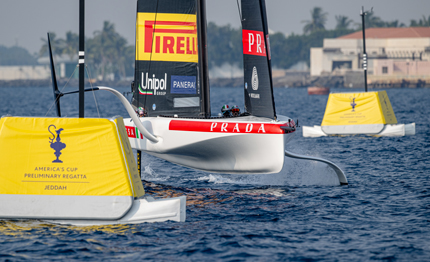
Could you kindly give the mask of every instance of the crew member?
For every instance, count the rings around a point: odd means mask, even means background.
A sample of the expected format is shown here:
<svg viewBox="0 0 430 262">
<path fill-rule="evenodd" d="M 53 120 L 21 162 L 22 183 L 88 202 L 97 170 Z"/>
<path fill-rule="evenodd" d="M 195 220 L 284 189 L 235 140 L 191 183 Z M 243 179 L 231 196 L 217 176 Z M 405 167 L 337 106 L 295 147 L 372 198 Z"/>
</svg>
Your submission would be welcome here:
<svg viewBox="0 0 430 262">
<path fill-rule="evenodd" d="M 144 109 L 141 107 L 139 107 L 137 111 L 138 116 L 140 117 L 144 117 Z"/>
<path fill-rule="evenodd" d="M 221 110 L 222 112 L 223 117 L 231 117 L 230 111 L 231 111 L 230 107 L 227 105 L 223 105 Z"/>
<path fill-rule="evenodd" d="M 236 105 L 235 105 L 231 107 L 231 113 L 233 117 L 236 117 L 240 115 L 240 108 Z"/>
</svg>

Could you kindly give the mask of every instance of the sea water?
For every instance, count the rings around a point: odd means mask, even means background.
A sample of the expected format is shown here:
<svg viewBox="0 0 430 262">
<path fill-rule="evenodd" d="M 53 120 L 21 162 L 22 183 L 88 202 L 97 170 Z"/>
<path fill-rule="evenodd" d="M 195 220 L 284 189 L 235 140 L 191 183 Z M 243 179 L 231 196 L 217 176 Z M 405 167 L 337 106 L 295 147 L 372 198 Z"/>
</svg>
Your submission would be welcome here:
<svg viewBox="0 0 430 262">
<path fill-rule="evenodd" d="M 303 138 L 300 128 L 286 148 L 291 152 L 325 158 L 337 164 L 344 170 L 349 182 L 349 186 L 339 186 L 335 173 L 324 164 L 310 161 L 287 159 L 281 173 L 262 175 L 236 175 L 208 173 L 175 165 L 163 160 L 144 154 L 142 176 L 146 191 L 156 197 L 187 196 L 187 219 L 185 223 L 169 222 L 97 227 L 60 226 L 32 220 L 18 221 L 0 220 L 0 261 L 36 260 L 51 261 L 140 261 L 144 260 L 163 261 L 348 261 L 386 260 L 391 261 L 430 261 L 430 89 L 388 89 L 387 92 L 399 123 L 416 123 L 416 135 L 404 137 L 374 137 L 362 136 Z M 54 116 L 52 88 L 28 88 L 0 88 L 0 115 L 29 116 Z M 275 88 L 276 113 L 299 119 L 299 124 L 309 126 L 321 124 L 328 96 L 308 96 L 305 88 Z M 128 116 L 115 96 L 107 92 L 86 93 L 86 117 Z M 243 110 L 243 90 L 239 88 L 211 88 L 212 113 L 216 115 L 224 104 L 237 105 Z M 77 95 L 71 95 L 61 99 L 62 116 L 78 117 Z M 332 92 L 358 92 L 362 90 L 331 89 Z M 117 88 L 126 93 L 130 88 Z"/>
</svg>

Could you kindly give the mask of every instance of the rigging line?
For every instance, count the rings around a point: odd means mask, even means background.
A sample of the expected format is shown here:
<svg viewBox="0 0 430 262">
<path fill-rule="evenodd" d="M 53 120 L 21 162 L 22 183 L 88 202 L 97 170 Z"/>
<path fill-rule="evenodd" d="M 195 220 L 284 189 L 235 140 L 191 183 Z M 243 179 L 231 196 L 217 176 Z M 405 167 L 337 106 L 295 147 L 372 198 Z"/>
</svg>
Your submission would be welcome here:
<svg viewBox="0 0 430 262">
<path fill-rule="evenodd" d="M 154 21 L 154 23 L 152 35 L 151 50 L 149 62 L 148 69 L 148 75 L 149 75 L 152 62 L 153 47 L 155 34 L 156 21 L 157 21 L 158 10 L 159 0 L 157 0 L 155 16 Z M 145 95 L 144 104 L 144 110 L 146 110 L 146 105 L 147 95 Z M 149 113 L 147 112 L 146 112 L 147 114 Z M 138 91 L 139 93 L 139 90 Z M 149 112 L 149 109 L 148 110 Z"/>
<path fill-rule="evenodd" d="M 93 91 L 92 92 L 96 107 L 99 119 L 100 118 L 101 118 L 99 110 L 99 108 L 96 97 L 93 87 L 91 79 L 91 77 L 88 66 L 86 65 L 88 64 L 85 64 L 85 68 L 87 73 L 88 79 L 89 84 L 90 82 L 90 86 Z"/>
<path fill-rule="evenodd" d="M 237 0 L 237 3 L 239 15 L 241 22 L 243 21 L 242 16 L 240 9 L 239 0 Z"/>
<path fill-rule="evenodd" d="M 60 91 L 61 94 L 63 91 L 67 86 L 71 79 L 74 75 L 76 71 L 79 66 L 79 64 L 77 64 L 73 72 L 70 76 L 68 80 Z M 46 117 L 52 108 L 57 102 L 60 98 L 61 97 L 57 97 L 51 105 L 50 107 L 45 115 L 45 117 Z"/>
</svg>

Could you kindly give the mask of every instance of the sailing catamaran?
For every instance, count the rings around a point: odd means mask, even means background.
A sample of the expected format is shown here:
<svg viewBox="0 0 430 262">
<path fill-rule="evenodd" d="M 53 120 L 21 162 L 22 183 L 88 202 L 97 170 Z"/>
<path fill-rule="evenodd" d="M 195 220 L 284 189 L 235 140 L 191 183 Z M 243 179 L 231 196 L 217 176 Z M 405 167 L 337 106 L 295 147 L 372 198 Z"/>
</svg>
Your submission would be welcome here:
<svg viewBox="0 0 430 262">
<path fill-rule="evenodd" d="M 136 64 L 132 103 L 135 110 L 142 109 L 144 116 L 138 120 L 154 135 L 149 138 L 142 134 L 131 119 L 124 119 L 132 147 L 177 164 L 210 172 L 239 173 L 272 173 L 281 171 L 284 160 L 284 146 L 296 128 L 295 122 L 290 118 L 276 115 L 272 86 L 269 42 L 264 1 L 242 1 L 242 17 L 244 56 L 244 72 L 245 112 L 238 116 L 212 117 L 210 105 L 210 93 L 208 76 L 206 32 L 205 1 L 185 0 L 169 0 L 149 1 L 139 0 L 137 4 L 136 35 Z"/>
<path fill-rule="evenodd" d="M 276 114 L 273 92 L 269 34 L 264 0 L 241 0 L 242 41 L 243 47 L 245 112 L 237 116 L 213 117 L 211 113 L 207 55 L 205 1 L 185 0 L 164 0 L 152 1 L 138 0 L 136 22 L 136 58 L 135 79 L 132 85 L 133 95 L 132 104 L 136 112 L 140 112 L 143 117 L 124 120 L 132 147 L 136 149 L 180 165 L 211 172 L 252 174 L 281 172 L 284 162 L 284 154 L 289 157 L 322 161 L 335 168 L 341 184 L 347 184 L 346 178 L 341 170 L 331 162 L 322 159 L 296 155 L 285 150 L 285 145 L 292 137 L 297 127 L 293 119 Z"/>
<path fill-rule="evenodd" d="M 318 158 L 294 154 L 285 150 L 285 145 L 292 137 L 297 127 L 295 121 L 288 117 L 276 114 L 273 92 L 270 49 L 268 27 L 264 0 L 241 0 L 242 35 L 244 66 L 244 82 L 245 112 L 234 117 L 227 109 L 223 117 L 213 117 L 211 113 L 206 34 L 206 14 L 205 0 L 138 0 L 136 22 L 136 47 L 135 78 L 132 84 L 133 98 L 131 103 L 120 93 L 112 88 L 104 87 L 91 88 L 85 91 L 104 90 L 112 92 L 120 99 L 130 116 L 124 122 L 132 148 L 142 151 L 177 164 L 210 172 L 249 174 L 274 173 L 281 171 L 284 163 L 285 156 L 302 159 L 309 159 L 324 162 L 333 167 L 339 178 L 340 184 L 347 184 L 347 180 L 342 170 L 330 161 Z M 62 95 L 55 89 L 56 100 Z"/>
</svg>

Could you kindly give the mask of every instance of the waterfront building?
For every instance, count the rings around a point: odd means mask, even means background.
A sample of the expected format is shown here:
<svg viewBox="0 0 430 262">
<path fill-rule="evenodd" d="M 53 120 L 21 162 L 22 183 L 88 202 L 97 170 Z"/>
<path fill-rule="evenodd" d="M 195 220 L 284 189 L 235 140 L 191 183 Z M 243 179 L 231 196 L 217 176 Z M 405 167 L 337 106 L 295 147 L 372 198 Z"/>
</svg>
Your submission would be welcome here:
<svg viewBox="0 0 430 262">
<path fill-rule="evenodd" d="M 403 82 L 430 82 L 430 27 L 410 27 L 408 28 L 372 28 L 366 29 L 366 51 L 368 59 L 368 84 L 383 84 Z M 333 75 L 362 75 L 363 69 L 363 51 L 362 30 L 333 39 L 324 39 L 323 48 L 311 48 L 311 67 L 310 72 L 312 76 Z M 353 81 L 345 81 L 346 86 L 353 87 Z"/>
</svg>

